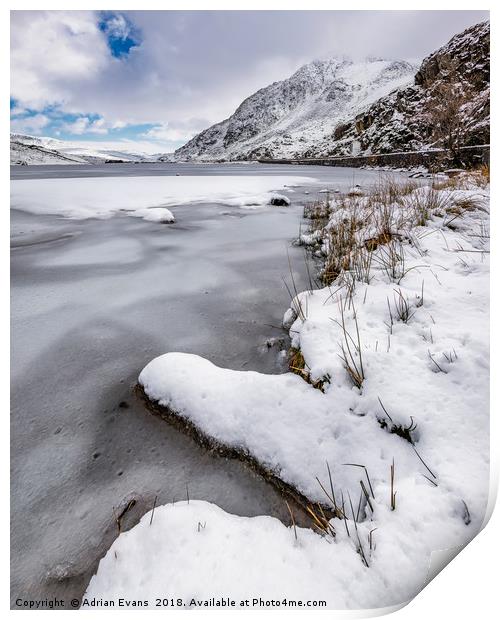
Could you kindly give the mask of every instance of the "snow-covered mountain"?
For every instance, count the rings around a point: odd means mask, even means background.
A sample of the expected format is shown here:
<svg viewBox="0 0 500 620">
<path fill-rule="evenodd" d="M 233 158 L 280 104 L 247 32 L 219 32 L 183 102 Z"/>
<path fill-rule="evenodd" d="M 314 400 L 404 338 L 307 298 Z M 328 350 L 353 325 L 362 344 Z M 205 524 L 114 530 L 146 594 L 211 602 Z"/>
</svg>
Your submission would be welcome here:
<svg viewBox="0 0 500 620">
<path fill-rule="evenodd" d="M 155 159 L 142 153 L 104 149 L 89 148 L 81 142 L 70 142 L 48 137 L 41 137 L 10 133 L 10 163 L 35 165 L 50 164 L 89 164 L 106 163 L 126 161 L 126 162 L 143 161 L 147 159 Z"/>
<path fill-rule="evenodd" d="M 51 138 L 46 138 L 47 143 L 42 142 L 45 139 L 19 134 L 10 134 L 10 161 L 11 165 L 19 164 L 24 165 L 49 164 L 65 164 L 86 163 L 84 160 L 64 154 L 56 149 L 48 147 L 48 142 Z"/>
<path fill-rule="evenodd" d="M 260 90 L 243 102 L 231 117 L 203 131 L 174 153 L 176 160 L 220 161 L 265 158 L 322 157 L 332 155 L 371 154 L 438 146 L 432 131 L 432 118 L 427 112 L 438 99 L 443 85 L 450 84 L 466 94 L 468 101 L 461 107 L 464 145 L 485 144 L 489 142 L 489 47 L 490 29 L 489 22 L 482 22 L 456 35 L 445 45 L 427 57 L 419 68 L 407 62 L 370 59 L 362 63 L 338 59 L 313 62 L 304 66 L 289 78 Z"/>
<path fill-rule="evenodd" d="M 254 159 L 258 157 L 297 157 L 334 131 L 340 122 L 349 118 L 394 89 L 411 83 L 417 67 L 405 61 L 394 61 L 372 58 L 362 62 L 356 62 L 346 59 L 317 60 L 302 67 L 289 78 L 272 84 L 258 91 L 243 102 L 231 117 L 203 131 L 174 153 L 177 160 L 227 160 Z"/>
<path fill-rule="evenodd" d="M 354 152 L 365 154 L 415 150 L 437 146 L 444 146 L 434 134 L 433 118 L 429 111 L 439 106 L 444 91 L 448 88 L 463 96 L 464 101 L 459 111 L 463 146 L 488 144 L 490 139 L 490 22 L 484 22 L 471 27 L 456 35 L 446 44 L 425 58 L 415 76 L 412 84 L 404 88 L 400 88 L 381 98 L 345 123 L 339 123 L 332 134 L 327 134 L 302 154 L 306 157 L 349 155 Z"/>
</svg>

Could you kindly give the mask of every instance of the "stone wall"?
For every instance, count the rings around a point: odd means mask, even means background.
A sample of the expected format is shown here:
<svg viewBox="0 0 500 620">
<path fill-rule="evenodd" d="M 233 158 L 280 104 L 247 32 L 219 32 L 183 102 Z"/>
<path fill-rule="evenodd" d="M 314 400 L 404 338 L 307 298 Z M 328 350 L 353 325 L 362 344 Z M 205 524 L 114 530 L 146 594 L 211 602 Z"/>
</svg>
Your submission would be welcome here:
<svg viewBox="0 0 500 620">
<path fill-rule="evenodd" d="M 369 166 L 401 168 L 423 166 L 432 169 L 442 169 L 459 166 L 465 168 L 469 168 L 484 164 L 489 164 L 489 145 L 462 147 L 459 154 L 460 162 L 455 161 L 451 153 L 442 149 L 408 152 L 402 152 L 372 155 L 337 157 L 293 159 L 258 159 L 262 163 L 339 166 L 344 167 L 356 167 Z"/>
</svg>

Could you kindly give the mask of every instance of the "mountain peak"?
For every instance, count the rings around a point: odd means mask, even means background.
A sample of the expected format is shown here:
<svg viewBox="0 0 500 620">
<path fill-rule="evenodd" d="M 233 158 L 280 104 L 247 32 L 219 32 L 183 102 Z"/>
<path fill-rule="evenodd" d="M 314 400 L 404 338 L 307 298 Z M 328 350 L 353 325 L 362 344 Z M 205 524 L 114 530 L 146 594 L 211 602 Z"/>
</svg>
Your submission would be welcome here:
<svg viewBox="0 0 500 620">
<path fill-rule="evenodd" d="M 287 79 L 272 84 L 259 90 L 241 103 L 232 116 L 200 133 L 175 153 L 177 159 L 221 160 L 254 158 L 276 152 L 279 143 L 279 154 L 289 156 L 299 144 L 302 148 L 315 142 L 327 132 L 331 133 L 339 122 L 395 88 L 412 81 L 416 67 L 405 61 L 374 59 L 356 62 L 346 56 L 326 59 L 316 59 L 302 66 Z"/>
<path fill-rule="evenodd" d="M 429 144 L 431 129 L 423 124 L 423 107 L 429 96 L 433 81 L 446 79 L 450 57 L 456 66 L 459 79 L 472 86 L 477 94 L 478 110 L 469 111 L 470 124 L 481 128 L 482 133 L 474 141 L 485 139 L 489 116 L 489 22 L 482 22 L 455 36 L 444 46 L 426 58 L 419 67 L 407 60 L 389 59 L 371 56 L 360 61 L 345 57 L 316 59 L 302 66 L 288 78 L 261 89 L 243 101 L 232 116 L 200 133 L 174 153 L 177 160 L 219 161 L 256 159 L 261 157 L 284 158 L 338 154 L 385 152 L 391 150 L 420 148 Z"/>
</svg>

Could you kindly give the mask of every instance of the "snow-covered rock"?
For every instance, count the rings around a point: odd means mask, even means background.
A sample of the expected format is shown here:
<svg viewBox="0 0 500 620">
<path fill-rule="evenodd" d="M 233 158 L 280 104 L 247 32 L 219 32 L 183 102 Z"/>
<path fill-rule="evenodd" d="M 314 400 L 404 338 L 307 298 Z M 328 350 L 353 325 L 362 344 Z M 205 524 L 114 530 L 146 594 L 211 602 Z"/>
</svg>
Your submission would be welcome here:
<svg viewBox="0 0 500 620">
<path fill-rule="evenodd" d="M 282 321 L 282 325 L 284 329 L 289 330 L 292 326 L 297 318 L 297 314 L 293 308 L 288 308 L 284 314 Z"/>
<path fill-rule="evenodd" d="M 358 185 L 351 187 L 348 191 L 348 196 L 354 197 L 355 196 L 363 196 L 364 192 L 362 188 Z"/>
<path fill-rule="evenodd" d="M 131 215 L 142 218 L 147 221 L 155 222 L 160 223 L 175 223 L 175 218 L 172 212 L 168 209 L 161 207 L 156 208 L 142 209 L 135 210 Z"/>
<path fill-rule="evenodd" d="M 432 134 L 433 124 L 426 111 L 439 102 L 440 89 L 447 84 L 453 85 L 457 90 L 468 95 L 469 101 L 464 104 L 461 111 L 462 119 L 463 145 L 489 144 L 490 113 L 489 109 L 490 91 L 489 79 L 490 59 L 490 22 L 484 22 L 471 27 L 456 35 L 445 45 L 424 59 L 411 84 L 403 88 L 397 88 L 336 127 L 333 137 L 328 135 L 304 151 L 303 156 L 310 157 L 334 155 L 351 155 L 356 144 L 356 154 L 372 154 L 415 150 L 442 145 L 436 143 Z M 455 69 L 450 71 L 450 65 Z"/>
<path fill-rule="evenodd" d="M 270 199 L 270 204 L 274 206 L 289 206 L 291 203 L 290 199 L 286 196 L 279 194 L 273 194 Z"/>
</svg>

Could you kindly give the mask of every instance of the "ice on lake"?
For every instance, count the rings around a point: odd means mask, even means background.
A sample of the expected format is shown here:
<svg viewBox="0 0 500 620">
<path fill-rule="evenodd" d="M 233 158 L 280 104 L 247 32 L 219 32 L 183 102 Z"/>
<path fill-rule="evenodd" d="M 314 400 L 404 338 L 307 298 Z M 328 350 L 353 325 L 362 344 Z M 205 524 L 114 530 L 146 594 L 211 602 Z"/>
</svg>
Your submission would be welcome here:
<svg viewBox="0 0 500 620">
<path fill-rule="evenodd" d="M 188 438 L 147 412 L 131 391 L 141 369 L 154 357 L 171 350 L 197 353 L 224 367 L 274 373 L 284 370 L 278 351 L 262 346 L 268 338 L 285 335 L 278 327 L 290 300 L 282 278 L 290 279 L 288 255 L 299 291 L 308 287 L 303 250 L 290 244 L 299 232 L 303 203 L 313 197 L 315 188 L 347 189 L 355 183 L 370 184 L 380 178 L 377 172 L 321 167 L 233 165 L 172 166 L 150 165 L 19 167 L 13 170 L 12 251 L 12 592 L 26 597 L 77 596 L 83 592 L 98 560 L 117 534 L 116 515 L 132 495 L 140 499 L 130 515 L 130 524 L 149 508 L 157 495 L 159 504 L 186 498 L 186 484 L 191 497 L 214 502 L 229 512 L 244 515 L 267 514 L 286 516 L 283 500 L 269 485 L 238 463 L 209 455 Z M 136 183 L 141 186 L 142 200 L 133 192 L 134 208 L 168 203 L 177 223 L 168 225 L 132 218 L 116 209 L 117 198 Z M 113 192 L 113 218 L 70 219 L 79 200 L 94 217 L 91 200 L 100 193 Z M 163 187 L 179 172 L 185 188 L 191 185 L 189 200 L 148 196 L 147 187 Z M 292 207 L 239 208 L 255 196 L 263 196 L 276 189 L 291 197 Z M 224 184 L 231 188 L 230 197 L 220 197 Z M 218 192 L 206 192 L 211 184 Z"/>
</svg>

